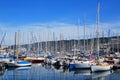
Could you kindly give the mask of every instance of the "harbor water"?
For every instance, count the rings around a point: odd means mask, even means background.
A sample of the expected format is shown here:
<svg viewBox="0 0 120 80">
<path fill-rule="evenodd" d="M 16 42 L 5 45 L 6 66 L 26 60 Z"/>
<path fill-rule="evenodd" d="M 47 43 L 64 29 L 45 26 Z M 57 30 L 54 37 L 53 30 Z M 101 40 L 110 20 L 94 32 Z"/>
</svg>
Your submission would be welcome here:
<svg viewBox="0 0 120 80">
<path fill-rule="evenodd" d="M 81 69 L 83 70 L 79 69 L 74 69 L 70 70 L 66 68 L 62 67 L 56 67 L 48 65 L 38 64 L 32 64 L 32 66 L 28 67 L 22 67 L 12 68 L 8 68 L 0 72 L 0 80 L 120 80 L 120 71 L 119 69 L 111 71 L 100 72 L 92 73 L 91 72 L 89 69 L 83 69 L 85 70 Z"/>
</svg>

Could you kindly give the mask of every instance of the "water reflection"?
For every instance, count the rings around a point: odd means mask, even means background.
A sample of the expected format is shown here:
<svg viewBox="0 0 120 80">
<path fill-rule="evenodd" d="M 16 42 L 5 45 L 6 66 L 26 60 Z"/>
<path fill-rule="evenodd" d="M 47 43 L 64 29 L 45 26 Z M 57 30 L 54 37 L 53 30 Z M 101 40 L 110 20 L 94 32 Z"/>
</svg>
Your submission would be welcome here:
<svg viewBox="0 0 120 80">
<path fill-rule="evenodd" d="M 91 75 L 91 73 L 90 69 L 75 69 L 74 74 L 87 75 Z"/>
<path fill-rule="evenodd" d="M 31 69 L 31 67 L 12 67 L 10 68 L 6 68 L 4 72 L 4 75 L 0 77 L 0 80 L 24 80 L 22 79 L 27 80 L 29 72 Z"/>
<path fill-rule="evenodd" d="M 30 70 L 32 68 L 30 67 L 9 67 L 11 68 L 6 68 L 6 71 L 9 71 L 12 70 L 10 71 L 17 70 L 21 71 L 24 70 L 22 71 L 26 70 Z"/>
<path fill-rule="evenodd" d="M 64 72 L 68 71 L 68 68 L 63 66 L 54 66 L 46 64 L 41 66 L 46 68 L 44 69 L 48 69 L 46 70 L 50 69 L 62 72 Z"/>
<path fill-rule="evenodd" d="M 4 71 L 0 71 L 0 76 L 3 76 L 4 75 Z"/>
<path fill-rule="evenodd" d="M 113 71 L 111 72 L 112 71 L 99 72 L 95 73 L 91 73 L 90 69 L 77 69 L 69 70 L 68 68 L 61 66 L 57 67 L 59 66 L 46 65 L 40 64 L 34 64 L 30 67 L 23 67 L 11 68 L 7 68 L 2 74 L 1 72 L 0 79 L 1 80 L 108 80 L 113 79 L 111 80 L 116 80 L 115 78 L 117 75 L 117 80 L 120 79 L 120 70 Z"/>
<path fill-rule="evenodd" d="M 115 71 L 108 71 L 100 72 L 96 72 L 92 73 L 90 69 L 74 69 L 69 71 L 72 72 L 76 75 L 83 76 L 85 78 L 83 80 L 85 79 L 92 80 L 90 79 L 94 80 L 92 79 L 99 80 L 110 80 L 105 77 L 111 76 L 114 72 Z"/>
<path fill-rule="evenodd" d="M 113 73 L 110 71 L 105 71 L 103 72 L 99 72 L 91 73 L 92 78 L 101 78 L 107 76 L 108 76 Z"/>
</svg>

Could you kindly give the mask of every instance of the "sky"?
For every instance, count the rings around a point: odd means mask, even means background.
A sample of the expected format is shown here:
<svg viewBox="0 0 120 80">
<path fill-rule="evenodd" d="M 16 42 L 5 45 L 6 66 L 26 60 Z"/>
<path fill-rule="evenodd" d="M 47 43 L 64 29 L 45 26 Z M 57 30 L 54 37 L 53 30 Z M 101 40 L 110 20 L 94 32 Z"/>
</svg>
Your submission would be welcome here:
<svg viewBox="0 0 120 80">
<path fill-rule="evenodd" d="M 84 25 L 86 22 L 86 38 L 90 37 L 90 33 L 93 36 L 97 35 L 96 34 L 95 30 L 96 30 L 98 3 L 99 1 L 100 3 L 100 29 L 101 35 L 103 31 L 106 36 L 108 32 L 110 29 L 111 33 L 110 35 L 119 35 L 120 27 L 120 9 L 119 11 L 120 5 L 119 6 L 120 0 L 0 0 L 0 37 L 1 35 L 0 41 L 1 41 L 4 34 L 6 33 L 6 35 L 3 43 L 1 44 L 7 44 L 11 45 L 14 44 L 14 38 L 15 32 L 16 32 L 20 31 L 21 36 L 20 37 L 21 44 L 26 43 L 41 41 L 55 40 L 66 39 L 71 39 L 76 38 L 74 39 L 79 39 L 83 38 L 83 32 Z M 55 39 L 53 39 L 53 33 L 55 33 Z M 32 39 L 36 37 L 36 40 Z M 62 35 L 62 38 L 59 36 Z"/>
</svg>

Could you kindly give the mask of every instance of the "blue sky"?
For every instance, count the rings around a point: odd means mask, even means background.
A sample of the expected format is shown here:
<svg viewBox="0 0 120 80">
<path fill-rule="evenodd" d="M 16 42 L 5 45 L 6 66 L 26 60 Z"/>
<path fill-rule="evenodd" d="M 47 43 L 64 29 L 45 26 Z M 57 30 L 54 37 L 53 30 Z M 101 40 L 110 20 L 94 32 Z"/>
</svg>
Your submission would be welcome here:
<svg viewBox="0 0 120 80">
<path fill-rule="evenodd" d="M 86 14 L 86 17 L 88 21 L 88 23 L 95 22 L 96 17 L 97 13 L 97 8 L 98 0 L 0 0 L 0 22 L 3 23 L 7 23 L 13 25 L 20 25 L 32 23 L 37 22 L 51 22 L 55 21 L 71 23 L 76 24 L 79 16 L 80 20 L 82 21 L 84 13 Z M 101 6 L 101 21 L 104 22 L 108 22 L 115 21 L 120 19 L 120 13 L 119 6 L 120 8 L 119 2 L 120 4 L 120 0 L 100 0 Z"/>
<path fill-rule="evenodd" d="M 40 25 L 46 25 L 41 27 L 45 27 L 49 25 L 49 26 L 54 27 L 60 29 L 58 28 L 62 26 L 67 27 L 64 25 L 71 26 L 76 26 L 77 28 L 78 24 L 82 27 L 83 27 L 83 25 L 84 13 L 86 16 L 86 24 L 89 25 L 85 27 L 89 27 L 92 25 L 96 24 L 97 8 L 98 2 L 98 0 L 6 0 L 0 0 L 0 24 L 1 30 L 6 31 L 8 34 L 6 35 L 10 35 L 9 34 L 10 31 L 12 35 L 13 33 L 11 32 L 14 32 L 18 30 L 23 30 L 24 27 L 25 29 L 24 32 L 26 32 L 25 30 L 30 29 L 34 31 L 35 32 L 37 32 L 38 28 L 42 26 Z M 120 0 L 100 0 L 99 1 L 100 1 L 100 23 L 102 23 L 106 25 L 107 27 L 107 29 L 112 29 L 114 28 L 117 29 L 112 31 L 120 30 L 120 23 L 119 25 L 120 19 L 120 9 L 119 11 L 120 5 Z M 78 17 L 80 20 L 80 22 L 78 23 Z M 58 29 L 54 29 L 52 31 L 56 30 Z M 104 25 L 102 28 L 104 29 Z M 71 30 L 69 30 L 70 33 Z M 37 24 L 37 28 L 36 27 Z M 35 27 L 36 29 L 34 29 Z M 68 28 L 70 29 L 72 28 Z M 65 30 L 61 30 L 63 31 Z M 63 33 L 65 32 L 61 32 Z"/>
</svg>

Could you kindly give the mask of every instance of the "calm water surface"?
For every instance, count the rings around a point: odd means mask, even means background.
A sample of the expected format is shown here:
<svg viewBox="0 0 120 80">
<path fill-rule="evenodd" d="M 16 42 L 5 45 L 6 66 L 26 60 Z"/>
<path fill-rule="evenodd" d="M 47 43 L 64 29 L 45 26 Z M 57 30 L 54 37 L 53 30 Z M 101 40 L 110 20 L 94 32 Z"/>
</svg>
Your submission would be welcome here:
<svg viewBox="0 0 120 80">
<path fill-rule="evenodd" d="M 23 67 L 13 68 L 9 68 L 0 73 L 0 80 L 120 80 L 120 70 L 113 71 L 109 71 L 96 73 L 90 73 L 90 70 L 75 70 L 63 69 L 63 67 L 60 67 L 56 68 L 52 66 L 45 65 L 39 64 L 34 64 L 30 67 Z"/>
</svg>

